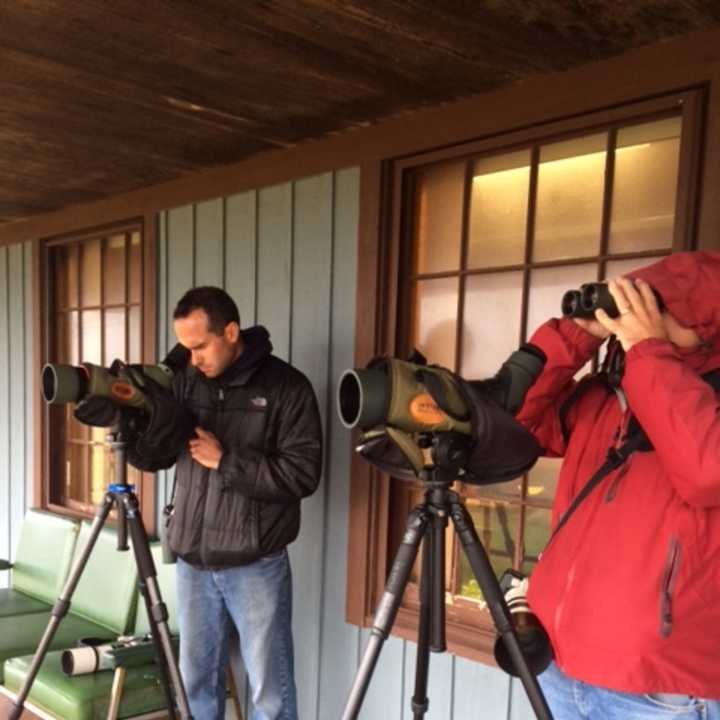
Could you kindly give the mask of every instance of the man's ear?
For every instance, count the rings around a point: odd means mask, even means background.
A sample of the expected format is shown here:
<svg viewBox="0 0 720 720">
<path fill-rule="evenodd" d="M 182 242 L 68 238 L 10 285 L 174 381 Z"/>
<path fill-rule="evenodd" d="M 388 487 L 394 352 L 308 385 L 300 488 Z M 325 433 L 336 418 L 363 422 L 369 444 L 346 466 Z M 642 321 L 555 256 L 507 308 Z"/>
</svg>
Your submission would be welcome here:
<svg viewBox="0 0 720 720">
<path fill-rule="evenodd" d="M 240 327 L 237 322 L 231 321 L 225 327 L 224 334 L 226 341 L 233 344 L 237 343 L 240 335 Z"/>
</svg>

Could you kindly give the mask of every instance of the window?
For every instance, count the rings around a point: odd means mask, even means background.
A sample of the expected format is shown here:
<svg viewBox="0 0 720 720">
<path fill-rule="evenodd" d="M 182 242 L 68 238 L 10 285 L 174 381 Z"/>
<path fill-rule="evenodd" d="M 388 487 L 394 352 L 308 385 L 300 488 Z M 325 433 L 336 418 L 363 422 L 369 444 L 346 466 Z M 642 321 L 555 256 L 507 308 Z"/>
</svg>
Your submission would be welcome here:
<svg viewBox="0 0 720 720">
<path fill-rule="evenodd" d="M 142 225 L 138 224 L 92 235 L 48 242 L 45 248 L 46 268 L 46 322 L 47 362 L 76 365 L 86 362 L 107 367 L 117 358 L 129 363 L 142 362 L 144 355 L 143 329 L 145 268 Z M 77 421 L 73 416 L 74 404 L 45 406 L 43 435 L 46 439 L 44 458 L 46 485 L 44 492 L 47 506 L 58 511 L 68 511 L 81 515 L 91 515 L 115 476 L 113 452 L 106 443 L 107 428 L 90 427 Z M 128 465 L 128 482 L 137 485 L 141 494 L 142 474 Z"/>
<path fill-rule="evenodd" d="M 386 255 L 392 258 L 385 271 L 390 289 L 384 307 L 393 315 L 385 324 L 382 351 L 405 358 L 417 347 L 430 361 L 454 369 L 466 378 L 489 377 L 545 319 L 558 315 L 563 292 L 584 282 L 614 277 L 677 249 L 687 248 L 692 234 L 693 179 L 697 170 L 690 157 L 696 132 L 693 102 L 676 98 L 644 105 L 645 112 L 619 111 L 564 124 L 559 132 L 552 127 L 403 160 L 392 168 L 394 210 Z M 493 486 L 457 484 L 498 577 L 508 566 L 530 573 L 548 538 L 559 460 L 540 459 L 527 476 Z M 370 548 L 365 562 L 367 586 L 363 621 L 371 617 L 411 508 L 422 499 L 422 486 L 373 476 L 373 471 L 361 471 L 356 461 L 353 479 L 354 497 L 366 498 L 366 512 L 377 514 L 363 533 L 351 527 L 351 543 Z M 450 526 L 447 537 L 446 588 L 449 645 L 451 649 L 474 658 L 487 658 L 494 632 L 472 572 Z M 412 639 L 418 611 L 419 558 L 395 626 L 398 633 Z M 361 474 L 368 489 L 363 497 L 355 478 Z M 349 619 L 358 620 L 349 598 Z"/>
</svg>

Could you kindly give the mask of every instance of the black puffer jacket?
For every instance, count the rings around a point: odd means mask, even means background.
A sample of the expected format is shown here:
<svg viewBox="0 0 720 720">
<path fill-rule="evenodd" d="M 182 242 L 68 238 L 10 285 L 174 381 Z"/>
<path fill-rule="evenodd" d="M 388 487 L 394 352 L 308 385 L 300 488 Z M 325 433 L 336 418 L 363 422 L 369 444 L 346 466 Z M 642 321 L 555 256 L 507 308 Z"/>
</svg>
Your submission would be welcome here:
<svg viewBox="0 0 720 720">
<path fill-rule="evenodd" d="M 242 332 L 246 350 L 218 379 L 209 379 L 191 367 L 176 375 L 174 387 L 176 396 L 197 417 L 198 425 L 215 434 L 225 451 L 217 470 L 208 469 L 195 462 L 187 449 L 177 458 L 175 508 L 170 523 L 169 536 L 172 549 L 187 562 L 202 568 L 219 568 L 246 564 L 283 548 L 297 537 L 300 523 L 300 500 L 314 492 L 318 485 L 322 463 L 322 429 L 316 400 L 311 384 L 301 372 L 271 354 L 272 349 L 266 329 L 258 326 Z"/>
</svg>

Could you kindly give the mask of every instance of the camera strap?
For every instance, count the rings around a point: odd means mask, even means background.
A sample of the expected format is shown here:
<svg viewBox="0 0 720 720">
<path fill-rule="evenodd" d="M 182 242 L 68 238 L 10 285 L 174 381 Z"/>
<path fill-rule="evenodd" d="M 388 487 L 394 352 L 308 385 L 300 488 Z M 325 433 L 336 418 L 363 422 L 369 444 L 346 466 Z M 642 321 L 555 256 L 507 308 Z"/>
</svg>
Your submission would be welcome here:
<svg viewBox="0 0 720 720">
<path fill-rule="evenodd" d="M 609 448 L 605 462 L 587 482 L 576 496 L 571 504 L 561 517 L 548 542 L 548 546 L 560 530 L 568 521 L 578 507 L 599 483 L 609 474 L 621 466 L 631 454 L 641 447 L 647 441 L 643 431 L 639 431 L 618 448 L 613 447 Z"/>
</svg>

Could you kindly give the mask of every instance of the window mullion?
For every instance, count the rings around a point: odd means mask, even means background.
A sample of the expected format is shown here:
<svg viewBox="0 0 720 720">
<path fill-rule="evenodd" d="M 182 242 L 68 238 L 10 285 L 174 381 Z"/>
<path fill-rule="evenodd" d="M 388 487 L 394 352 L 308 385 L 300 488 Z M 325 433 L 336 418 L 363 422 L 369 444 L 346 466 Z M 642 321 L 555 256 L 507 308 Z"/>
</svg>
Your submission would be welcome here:
<svg viewBox="0 0 720 720">
<path fill-rule="evenodd" d="M 608 252 L 613 200 L 615 165 L 615 154 L 617 142 L 617 128 L 611 128 L 608 133 L 607 145 L 603 204 L 601 228 L 600 249 L 600 261 L 598 264 L 598 280 L 605 278 L 606 260 Z"/>
<path fill-rule="evenodd" d="M 537 203 L 537 195 L 540 149 L 536 143 L 531 149 L 531 164 L 528 191 L 528 200 L 526 230 L 525 264 L 523 272 L 523 279 L 519 344 L 525 342 L 527 338 L 527 325 L 529 309 L 529 297 L 535 226 L 535 218 Z"/>
</svg>

